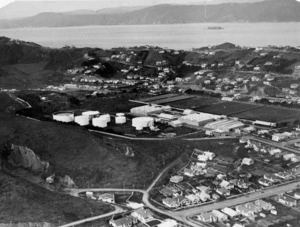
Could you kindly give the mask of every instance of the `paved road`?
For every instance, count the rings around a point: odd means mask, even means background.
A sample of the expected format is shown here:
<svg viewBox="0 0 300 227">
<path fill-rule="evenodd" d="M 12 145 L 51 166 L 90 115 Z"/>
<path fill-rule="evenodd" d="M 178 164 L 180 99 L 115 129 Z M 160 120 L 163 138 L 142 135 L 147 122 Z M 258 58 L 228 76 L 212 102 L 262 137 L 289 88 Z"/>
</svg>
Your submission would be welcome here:
<svg viewBox="0 0 300 227">
<path fill-rule="evenodd" d="M 68 224 L 62 225 L 59 227 L 70 227 L 82 224 L 88 222 L 94 221 L 99 219 L 107 217 L 124 212 L 125 211 L 121 208 L 117 206 L 113 205 L 115 209 L 115 210 L 109 213 L 108 213 L 101 215 L 88 218 L 73 222 Z"/>
<path fill-rule="evenodd" d="M 283 145 L 279 143 L 271 141 L 265 139 L 261 139 L 257 137 L 251 136 L 245 136 L 251 140 L 253 140 L 266 144 L 276 147 L 280 148 L 284 150 L 285 150 L 299 154 L 300 154 L 300 151 L 299 150 L 290 148 Z"/>
</svg>

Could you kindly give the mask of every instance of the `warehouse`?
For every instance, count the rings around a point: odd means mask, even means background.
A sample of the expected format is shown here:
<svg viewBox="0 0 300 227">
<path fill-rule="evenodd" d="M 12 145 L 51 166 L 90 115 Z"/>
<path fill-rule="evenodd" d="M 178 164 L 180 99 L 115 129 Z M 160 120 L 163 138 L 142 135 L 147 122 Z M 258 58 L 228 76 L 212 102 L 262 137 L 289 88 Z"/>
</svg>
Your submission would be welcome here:
<svg viewBox="0 0 300 227">
<path fill-rule="evenodd" d="M 205 129 L 212 130 L 220 130 L 224 132 L 229 132 L 235 129 L 239 128 L 244 127 L 244 124 L 242 122 L 235 120 L 223 119 L 225 120 L 221 120 L 209 123 L 204 126 Z"/>
<path fill-rule="evenodd" d="M 163 111 L 165 108 L 160 106 L 154 105 L 143 105 L 145 106 L 136 107 L 131 109 L 130 112 L 132 115 L 139 116 L 148 116 L 152 114 L 157 114 L 163 112 Z"/>
<path fill-rule="evenodd" d="M 187 126 L 192 126 L 197 127 L 202 126 L 208 123 L 209 122 L 211 122 L 216 119 L 218 119 L 222 116 L 210 114 L 204 113 L 200 113 L 196 114 L 195 112 L 195 114 L 191 114 L 184 116 L 180 117 L 178 120 Z"/>
</svg>

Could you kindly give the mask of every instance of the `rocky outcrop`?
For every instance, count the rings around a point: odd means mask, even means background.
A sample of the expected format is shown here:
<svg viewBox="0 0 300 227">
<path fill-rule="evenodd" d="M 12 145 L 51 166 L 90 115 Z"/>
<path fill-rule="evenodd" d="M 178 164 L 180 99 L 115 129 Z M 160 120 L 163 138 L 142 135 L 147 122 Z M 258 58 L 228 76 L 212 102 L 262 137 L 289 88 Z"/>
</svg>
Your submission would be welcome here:
<svg viewBox="0 0 300 227">
<path fill-rule="evenodd" d="M 49 166 L 49 163 L 47 162 L 42 161 L 39 156 L 38 156 L 30 149 L 26 147 L 21 146 L 17 146 L 12 144 L 11 148 L 11 152 L 9 156 L 8 157 L 8 163 L 14 167 L 19 167 L 27 169 L 31 171 L 38 172 L 42 172 L 46 171 Z"/>
</svg>

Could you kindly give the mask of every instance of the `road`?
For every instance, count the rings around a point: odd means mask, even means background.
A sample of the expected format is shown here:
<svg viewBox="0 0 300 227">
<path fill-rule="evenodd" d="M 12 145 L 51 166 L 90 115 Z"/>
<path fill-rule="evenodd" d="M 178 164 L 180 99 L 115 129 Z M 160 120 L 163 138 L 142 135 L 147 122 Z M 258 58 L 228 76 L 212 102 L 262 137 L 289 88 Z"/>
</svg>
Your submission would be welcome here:
<svg viewBox="0 0 300 227">
<path fill-rule="evenodd" d="M 82 224 L 88 222 L 94 221 L 99 219 L 107 217 L 124 212 L 125 211 L 121 208 L 117 206 L 113 205 L 115 209 L 115 210 L 109 213 L 103 214 L 101 215 L 88 218 L 77 221 L 63 225 L 59 226 L 62 227 L 70 227 Z"/>
<path fill-rule="evenodd" d="M 251 136 L 245 136 L 251 140 L 253 140 L 266 144 L 270 145 L 274 147 L 278 147 L 278 148 L 292 152 L 299 154 L 300 154 L 300 151 L 299 150 L 287 147 L 279 143 L 271 141 L 271 140 L 262 139 L 257 137 Z"/>
</svg>

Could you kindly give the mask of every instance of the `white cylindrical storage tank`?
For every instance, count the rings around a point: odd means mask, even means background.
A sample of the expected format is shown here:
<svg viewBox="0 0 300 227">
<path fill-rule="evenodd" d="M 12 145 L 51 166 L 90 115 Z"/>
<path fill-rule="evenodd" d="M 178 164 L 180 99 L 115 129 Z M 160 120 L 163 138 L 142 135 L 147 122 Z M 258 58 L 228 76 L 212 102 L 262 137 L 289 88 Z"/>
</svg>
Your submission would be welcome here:
<svg viewBox="0 0 300 227">
<path fill-rule="evenodd" d="M 115 119 L 115 123 L 118 124 L 125 124 L 126 122 L 126 117 L 124 116 L 117 116 Z"/>
<path fill-rule="evenodd" d="M 90 120 L 98 116 L 99 116 L 100 112 L 98 111 L 85 111 L 87 112 L 83 112 L 82 115 L 84 116 L 88 116 Z"/>
<path fill-rule="evenodd" d="M 123 113 L 117 113 L 116 116 L 119 117 L 125 116 L 125 114 Z"/>
<path fill-rule="evenodd" d="M 108 122 L 112 121 L 111 120 L 111 118 L 109 114 L 103 114 L 105 115 L 101 115 L 100 118 L 103 119 L 104 119 Z"/>
<path fill-rule="evenodd" d="M 141 130 L 141 128 L 144 129 L 142 128 L 154 126 L 154 118 L 148 117 L 136 117 L 138 118 L 133 118 L 132 121 L 132 126 L 136 128 L 137 130 Z"/>
<path fill-rule="evenodd" d="M 142 126 L 136 126 L 136 128 L 135 126 L 136 130 L 140 131 L 144 129 L 143 128 Z"/>
<path fill-rule="evenodd" d="M 108 123 L 105 119 L 98 117 L 100 118 L 93 118 L 92 121 L 93 126 L 102 128 L 106 128 L 107 127 L 107 123 Z"/>
<path fill-rule="evenodd" d="M 83 126 L 89 125 L 89 120 L 90 122 L 89 116 L 79 115 L 81 116 L 76 116 L 75 118 L 75 122 L 80 125 Z"/>
<path fill-rule="evenodd" d="M 55 112 L 57 113 L 53 113 L 53 120 L 60 121 L 58 122 L 63 122 L 67 123 L 75 121 L 74 120 L 74 113 L 72 112 Z"/>
</svg>

